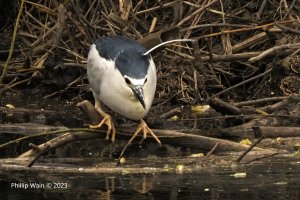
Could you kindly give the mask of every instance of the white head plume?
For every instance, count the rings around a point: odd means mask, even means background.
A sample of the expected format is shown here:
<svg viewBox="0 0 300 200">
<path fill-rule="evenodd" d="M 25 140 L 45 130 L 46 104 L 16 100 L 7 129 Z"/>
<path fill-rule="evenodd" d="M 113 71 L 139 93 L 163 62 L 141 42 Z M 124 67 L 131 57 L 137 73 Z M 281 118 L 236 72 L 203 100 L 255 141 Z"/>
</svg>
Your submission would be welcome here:
<svg viewBox="0 0 300 200">
<path fill-rule="evenodd" d="M 164 42 L 163 42 L 155 46 L 143 54 L 143 55 L 147 55 L 153 51 L 154 50 L 161 46 L 162 46 L 169 43 L 178 42 L 193 42 L 197 40 L 191 39 L 174 39 L 176 40 L 172 40 Z"/>
</svg>

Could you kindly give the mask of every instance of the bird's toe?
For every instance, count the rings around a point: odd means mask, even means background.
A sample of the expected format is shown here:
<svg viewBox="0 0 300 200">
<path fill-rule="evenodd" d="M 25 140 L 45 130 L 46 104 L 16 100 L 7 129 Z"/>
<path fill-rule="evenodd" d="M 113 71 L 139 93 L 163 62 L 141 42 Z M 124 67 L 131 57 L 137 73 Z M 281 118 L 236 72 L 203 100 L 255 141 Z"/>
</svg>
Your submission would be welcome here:
<svg viewBox="0 0 300 200">
<path fill-rule="evenodd" d="M 107 129 L 106 139 L 108 140 L 110 135 L 112 135 L 111 140 L 113 143 L 115 140 L 116 130 L 111 116 L 107 114 L 98 125 L 90 125 L 89 127 L 93 129 L 101 128 L 104 124 L 107 125 L 108 128 Z"/>
</svg>

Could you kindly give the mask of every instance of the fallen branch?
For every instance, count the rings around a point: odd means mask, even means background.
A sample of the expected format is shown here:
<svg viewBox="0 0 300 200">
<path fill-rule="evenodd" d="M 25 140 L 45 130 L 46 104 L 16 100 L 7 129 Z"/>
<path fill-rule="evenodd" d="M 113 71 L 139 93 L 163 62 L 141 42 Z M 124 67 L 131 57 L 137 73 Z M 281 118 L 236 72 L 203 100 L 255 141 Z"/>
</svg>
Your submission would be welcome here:
<svg viewBox="0 0 300 200">
<path fill-rule="evenodd" d="M 42 132 L 47 132 L 63 130 L 67 129 L 67 127 L 62 126 L 58 126 L 42 125 L 35 123 L 19 123 L 17 124 L 0 124 L 0 134 L 3 133 L 9 133 L 23 135 L 33 136 L 41 133 Z"/>
<path fill-rule="evenodd" d="M 263 126 L 255 126 L 253 127 L 255 134 L 256 138 L 265 137 L 269 138 L 286 137 L 300 137 L 300 127 L 281 127 Z"/>
<path fill-rule="evenodd" d="M 164 130 L 152 129 L 155 133 L 160 139 L 164 144 L 178 145 L 178 146 L 201 149 L 207 151 L 212 150 L 216 143 L 220 144 L 215 152 L 236 151 L 242 151 L 246 150 L 249 146 L 229 141 L 220 139 L 212 138 L 184 133 L 171 130 Z M 95 139 L 104 139 L 106 131 L 105 130 L 81 129 L 77 131 L 76 129 L 69 129 L 68 132 L 55 138 L 48 141 L 38 146 L 39 149 L 43 149 L 49 146 L 48 152 L 49 151 L 73 142 L 80 141 Z M 131 138 L 134 129 L 123 128 L 119 128 L 118 138 L 127 139 Z M 35 149 L 32 149 L 24 153 L 19 156 L 21 158 L 38 156 L 36 155 L 40 152 Z M 138 139 L 140 140 L 142 136 L 139 134 Z M 264 150 L 259 148 L 255 150 Z"/>
<path fill-rule="evenodd" d="M 213 97 L 209 99 L 209 105 L 214 108 L 216 109 L 214 110 L 221 112 L 223 114 L 233 114 L 238 115 L 242 114 L 242 110 L 233 105 L 224 101 L 221 99 L 217 97 Z M 220 110 L 222 111 L 219 111 Z"/>
<path fill-rule="evenodd" d="M 59 115 L 64 113 L 66 112 L 55 111 L 51 110 L 35 109 L 19 108 L 11 108 L 0 106 L 0 112 L 10 113 L 14 113 L 29 114 L 52 114 Z"/>
<path fill-rule="evenodd" d="M 289 49 L 296 49 L 300 48 L 300 43 L 297 43 L 293 44 L 286 44 L 273 47 L 263 52 L 259 55 L 255 57 L 250 58 L 248 61 L 252 63 L 256 62 L 264 58 L 270 54 L 276 52 L 274 51 Z"/>
<path fill-rule="evenodd" d="M 217 142 L 219 144 L 216 152 L 233 151 L 239 151 L 244 150 L 248 148 L 248 146 L 234 142 L 224 140 L 215 138 L 211 138 L 207 137 L 184 133 L 172 130 L 163 130 L 153 129 L 157 136 L 160 137 L 161 141 L 166 144 L 176 145 L 193 148 L 197 148 L 208 151 L 212 149 Z M 54 149 L 72 142 L 84 140 L 95 139 L 103 139 L 105 136 L 105 130 L 85 129 L 67 129 L 45 133 L 41 133 L 36 135 L 26 136 L 10 142 L 0 145 L 2 148 L 7 145 L 14 144 L 29 138 L 52 134 L 66 133 L 53 139 L 38 146 L 39 149 L 45 149 L 45 147 L 49 147 L 48 151 L 49 150 Z M 96 112 L 94 106 L 87 101 L 84 101 L 79 104 L 84 113 L 92 119 L 93 123 L 96 123 L 100 121 L 100 116 L 90 114 Z M 122 138 L 129 139 L 134 131 L 134 129 L 130 128 L 119 128 L 118 138 Z M 28 157 L 37 156 L 38 150 L 37 152 L 36 148 L 28 151 L 18 157 Z"/>
<path fill-rule="evenodd" d="M 264 103 L 272 101 L 281 101 L 289 97 L 287 96 L 282 96 L 278 97 L 270 97 L 259 99 L 246 101 L 237 103 L 233 103 L 234 106 L 239 107 L 253 105 L 257 104 Z"/>
<path fill-rule="evenodd" d="M 283 109 L 284 107 L 288 107 L 286 106 L 293 104 L 291 103 L 296 103 L 300 102 L 300 95 L 292 94 L 294 95 L 291 95 L 279 102 L 272 105 L 270 105 L 260 108 L 260 110 L 262 110 L 266 112 L 271 113 L 277 110 Z"/>
</svg>

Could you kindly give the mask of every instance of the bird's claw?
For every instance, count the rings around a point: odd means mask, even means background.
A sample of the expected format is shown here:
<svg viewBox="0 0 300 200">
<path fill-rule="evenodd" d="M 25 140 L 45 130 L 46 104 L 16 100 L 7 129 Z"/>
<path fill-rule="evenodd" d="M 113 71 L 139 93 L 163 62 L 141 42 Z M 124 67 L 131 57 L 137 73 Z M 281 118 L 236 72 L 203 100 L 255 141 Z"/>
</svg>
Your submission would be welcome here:
<svg viewBox="0 0 300 200">
<path fill-rule="evenodd" d="M 138 126 L 138 127 L 130 141 L 130 142 L 136 137 L 139 132 L 143 131 L 143 138 L 140 143 L 145 139 L 146 139 L 147 135 L 148 134 L 149 134 L 155 139 L 157 143 L 161 145 L 161 141 L 158 138 L 148 126 L 143 119 L 142 121 L 141 119 L 141 123 Z"/>
<path fill-rule="evenodd" d="M 108 114 L 106 115 L 105 115 L 101 122 L 97 125 L 90 125 L 89 127 L 93 129 L 100 128 L 104 125 L 102 124 L 106 124 L 108 128 L 107 131 L 106 137 L 107 138 L 104 138 L 108 140 L 110 135 L 112 135 L 111 137 L 111 141 L 114 142 L 115 140 L 116 130 L 112 120 L 112 117 Z"/>
<path fill-rule="evenodd" d="M 159 145 L 161 145 L 161 141 L 158 138 L 148 126 L 144 120 L 141 120 L 141 122 L 138 126 L 136 130 L 133 135 L 123 149 L 119 156 L 119 162 L 122 157 L 125 151 L 129 144 L 131 144 L 131 143 L 138 134 L 139 133 L 142 131 L 143 135 L 143 137 L 141 141 L 139 142 L 142 143 L 146 138 L 148 133 L 154 138 Z"/>
</svg>

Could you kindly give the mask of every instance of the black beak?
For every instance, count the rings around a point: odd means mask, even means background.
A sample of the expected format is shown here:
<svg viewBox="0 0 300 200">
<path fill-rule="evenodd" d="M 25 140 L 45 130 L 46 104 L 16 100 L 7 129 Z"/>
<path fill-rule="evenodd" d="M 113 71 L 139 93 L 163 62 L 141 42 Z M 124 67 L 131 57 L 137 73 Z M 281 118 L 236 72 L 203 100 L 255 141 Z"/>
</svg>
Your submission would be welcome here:
<svg viewBox="0 0 300 200">
<path fill-rule="evenodd" d="M 145 103 L 144 98 L 143 89 L 141 85 L 134 85 L 136 86 L 132 86 L 131 88 L 135 96 L 142 105 L 145 110 Z"/>
</svg>

